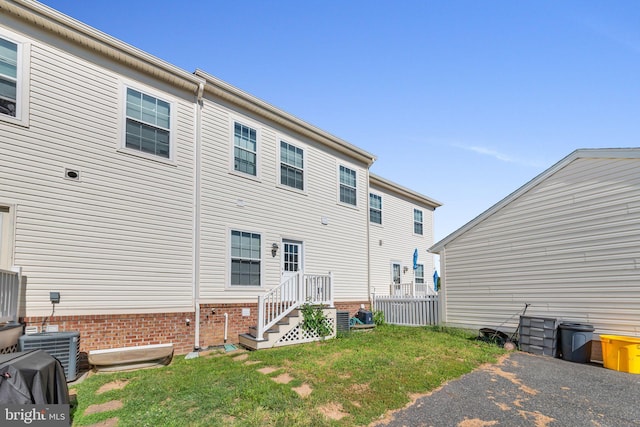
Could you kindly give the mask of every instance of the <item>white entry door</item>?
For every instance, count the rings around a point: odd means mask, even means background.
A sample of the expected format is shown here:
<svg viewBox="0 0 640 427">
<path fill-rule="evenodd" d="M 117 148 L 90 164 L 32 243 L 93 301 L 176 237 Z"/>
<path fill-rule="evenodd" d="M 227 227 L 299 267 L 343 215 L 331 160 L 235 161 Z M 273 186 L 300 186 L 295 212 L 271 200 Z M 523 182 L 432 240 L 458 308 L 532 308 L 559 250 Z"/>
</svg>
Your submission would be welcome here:
<svg viewBox="0 0 640 427">
<path fill-rule="evenodd" d="M 283 240 L 282 260 L 282 270 L 283 282 L 294 275 L 303 270 L 303 259 L 302 252 L 303 246 L 302 242 L 289 240 Z"/>
<path fill-rule="evenodd" d="M 391 279 L 393 284 L 398 284 L 398 286 L 401 282 L 401 263 L 397 262 L 392 262 L 391 267 Z"/>
</svg>

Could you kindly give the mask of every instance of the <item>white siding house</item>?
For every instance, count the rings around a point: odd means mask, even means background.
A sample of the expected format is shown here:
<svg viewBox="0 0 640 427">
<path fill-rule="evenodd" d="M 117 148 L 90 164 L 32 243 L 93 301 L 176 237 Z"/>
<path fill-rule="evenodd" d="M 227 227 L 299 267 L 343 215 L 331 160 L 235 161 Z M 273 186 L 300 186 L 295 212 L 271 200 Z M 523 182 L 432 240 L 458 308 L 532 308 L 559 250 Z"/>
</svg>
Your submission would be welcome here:
<svg viewBox="0 0 640 427">
<path fill-rule="evenodd" d="M 440 254 L 442 281 L 441 299 L 443 320 L 446 324 L 476 328 L 498 326 L 509 319 L 504 328 L 515 329 L 524 304 L 529 302 L 528 314 L 594 325 L 596 334 L 640 335 L 640 230 L 640 149 L 588 149 L 575 151 L 488 210 L 432 247 L 430 251 Z M 597 345 L 594 358 L 599 358 Z"/>
<path fill-rule="evenodd" d="M 6 92 L 4 105 L 17 105 L 19 113 L 0 113 L 0 200 L 5 216 L 14 219 L 13 229 L 3 230 L 3 263 L 21 266 L 27 278 L 27 316 L 44 316 L 50 313 L 49 291 L 61 291 L 63 303 L 56 308 L 58 314 L 128 313 L 189 310 L 192 306 L 192 287 L 193 153 L 195 121 L 195 94 L 200 78 L 166 64 L 138 64 L 136 68 L 123 66 L 120 58 L 130 52 L 101 34 L 88 35 L 88 28 L 36 3 L 28 3 L 38 14 L 38 27 L 21 20 L 23 15 L 33 16 L 33 12 L 11 2 L 3 4 L 5 9 L 0 17 L 0 37 L 5 43 L 2 48 L 17 58 L 17 62 L 8 61 L 17 78 L 18 97 L 12 101 Z M 47 31 L 50 26 L 59 26 L 59 19 L 70 25 L 58 33 Z M 157 139 L 141 141 L 140 132 L 157 132 Z M 154 104 L 153 118 L 143 110 L 147 103 Z M 77 45 L 71 40 L 81 36 L 85 45 Z M 153 76 L 144 68 L 153 69 Z"/>
<path fill-rule="evenodd" d="M 219 80 L 199 69 L 196 74 L 206 79 L 205 93 L 202 117 L 202 145 L 200 149 L 200 235 L 199 304 L 218 313 L 205 316 L 203 328 L 209 328 L 213 340 L 221 338 L 222 329 L 214 326 L 226 312 L 230 332 L 236 335 L 246 331 L 247 323 L 256 322 L 254 313 L 259 296 L 285 282 L 297 272 L 318 275 L 333 274 L 333 304 L 353 311 L 356 306 L 368 303 L 367 212 L 368 168 L 376 158 L 365 151 L 335 137 Z M 244 239 L 257 249 L 242 255 L 247 245 L 235 246 Z"/>
<path fill-rule="evenodd" d="M 93 322 L 129 322 L 132 314 L 193 311 L 193 189 L 196 91 L 202 79 L 151 57 L 36 2 L 3 2 L 0 17 L 1 60 L 0 119 L 0 212 L 2 219 L 2 267 L 18 266 L 27 278 L 25 319 L 39 325 L 53 311 L 48 292 L 59 291 L 62 299 L 50 324 L 72 316 L 104 316 Z M 83 344 L 99 347 L 101 336 L 83 333 Z M 135 342 L 123 334 L 112 342 L 123 345 Z M 146 326 L 141 322 L 136 325 L 143 330 Z"/>
<path fill-rule="evenodd" d="M 408 263 L 406 244 L 420 249 L 426 276 L 432 272 L 431 260 L 424 250 L 432 240 L 432 211 L 439 203 L 376 176 L 370 180 L 369 170 L 375 156 L 201 71 L 187 72 L 32 0 L 0 0 L 0 266 L 0 270 L 20 270 L 27 283 L 21 320 L 31 326 L 53 325 L 64 331 L 80 331 L 81 351 L 172 342 L 178 353 L 238 339 L 238 335 L 257 323 L 259 299 L 299 273 L 309 275 L 319 295 L 331 287 L 331 295 L 320 295 L 337 309 L 354 311 L 369 301 L 372 280 L 369 253 L 370 181 L 388 205 L 380 237 L 390 250 L 402 252 L 401 263 Z M 413 208 L 421 211 L 422 234 L 413 235 Z M 60 292 L 54 316 L 48 293 Z"/>
<path fill-rule="evenodd" d="M 433 257 L 427 250 L 433 242 L 433 229 L 434 211 L 441 203 L 392 182 L 374 174 L 370 174 L 369 189 L 369 225 L 370 241 L 369 245 L 371 289 L 376 295 L 388 295 L 394 292 L 399 295 L 415 291 L 422 295 L 435 294 L 433 283 L 434 264 Z M 414 252 L 418 255 L 414 266 Z"/>
</svg>

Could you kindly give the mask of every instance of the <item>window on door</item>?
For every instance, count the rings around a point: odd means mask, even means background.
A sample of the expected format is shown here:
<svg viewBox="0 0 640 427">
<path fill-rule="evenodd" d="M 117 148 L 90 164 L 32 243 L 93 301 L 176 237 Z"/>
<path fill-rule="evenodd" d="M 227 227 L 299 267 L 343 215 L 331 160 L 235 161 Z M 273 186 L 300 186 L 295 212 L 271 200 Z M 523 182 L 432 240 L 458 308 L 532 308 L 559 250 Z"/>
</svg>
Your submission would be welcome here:
<svg viewBox="0 0 640 427">
<path fill-rule="evenodd" d="M 392 282 L 395 284 L 400 284 L 401 282 L 401 267 L 400 263 L 392 263 Z"/>
<path fill-rule="evenodd" d="M 283 263 L 284 263 L 283 268 L 285 272 L 296 272 L 300 270 L 300 245 L 297 243 L 292 243 L 284 242 L 283 254 L 284 258 Z"/>
<path fill-rule="evenodd" d="M 424 265 L 422 264 L 417 264 L 414 274 L 416 284 L 423 284 L 424 282 Z"/>
</svg>

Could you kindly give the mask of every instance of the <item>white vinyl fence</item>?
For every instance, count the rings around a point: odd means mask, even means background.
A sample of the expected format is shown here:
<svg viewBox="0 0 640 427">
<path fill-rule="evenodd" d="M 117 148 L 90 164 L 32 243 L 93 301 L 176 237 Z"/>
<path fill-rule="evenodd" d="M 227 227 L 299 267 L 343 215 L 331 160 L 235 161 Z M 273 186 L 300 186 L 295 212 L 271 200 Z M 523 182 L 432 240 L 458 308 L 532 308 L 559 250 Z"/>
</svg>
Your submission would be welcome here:
<svg viewBox="0 0 640 427">
<path fill-rule="evenodd" d="M 439 323 L 438 300 L 438 295 L 416 297 L 386 296 L 378 296 L 373 294 L 373 311 L 383 311 L 386 324 L 390 324 L 408 326 L 419 326 L 436 325 Z"/>
</svg>

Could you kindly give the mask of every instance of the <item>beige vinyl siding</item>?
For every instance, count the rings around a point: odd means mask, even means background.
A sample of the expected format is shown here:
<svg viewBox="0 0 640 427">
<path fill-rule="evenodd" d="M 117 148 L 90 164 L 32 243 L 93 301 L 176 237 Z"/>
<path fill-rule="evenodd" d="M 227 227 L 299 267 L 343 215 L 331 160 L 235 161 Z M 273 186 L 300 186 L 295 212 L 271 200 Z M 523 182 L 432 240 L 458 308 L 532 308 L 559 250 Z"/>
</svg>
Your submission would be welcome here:
<svg viewBox="0 0 640 427">
<path fill-rule="evenodd" d="M 382 196 L 382 225 L 370 223 L 371 291 L 381 295 L 388 295 L 390 291 L 391 277 L 391 263 L 397 261 L 401 263 L 401 283 L 410 283 L 414 281 L 413 256 L 414 250 L 418 248 L 418 264 L 424 264 L 424 283 L 432 286 L 434 266 L 433 255 L 427 252 L 433 241 L 433 209 L 419 204 L 395 192 L 371 185 L 369 192 Z M 414 234 L 414 209 L 420 209 L 423 213 L 423 236 Z M 405 274 L 404 270 L 405 265 L 408 269 Z"/>
<path fill-rule="evenodd" d="M 107 62 L 76 48 L 73 55 L 34 40 L 31 49 L 30 124 L 27 128 L 0 123 L 0 203 L 16 204 L 15 262 L 27 277 L 27 316 L 50 314 L 49 291 L 61 292 L 61 302 L 56 308 L 56 314 L 69 315 L 192 310 L 192 237 L 194 109 L 192 95 L 177 92 L 166 93 L 165 99 L 173 101 L 172 114 L 176 114 L 175 163 L 170 164 L 118 152 L 122 142 L 123 102 L 123 85 L 118 73 L 103 67 Z M 81 175 L 79 183 L 64 178 L 65 168 L 78 169 Z M 131 73 L 127 81 L 135 81 L 136 75 Z"/>
<path fill-rule="evenodd" d="M 598 333 L 623 333 L 635 335 L 640 333 L 640 234 L 637 229 L 640 218 L 640 159 L 578 158 L 541 182 L 447 245 L 444 254 L 446 269 L 445 292 L 447 323 L 477 327 L 496 326 L 523 308 L 525 302 L 530 303 L 529 313 L 594 324 Z M 507 325 L 515 329 L 518 319 L 516 315 Z"/>
<path fill-rule="evenodd" d="M 220 103 L 206 100 L 203 114 L 201 257 L 200 297 L 203 303 L 233 301 L 256 302 L 259 294 L 279 284 L 281 276 L 282 239 L 300 240 L 304 245 L 304 268 L 306 273 L 325 274 L 331 271 L 334 275 L 336 300 L 367 300 L 367 251 L 366 222 L 368 217 L 367 204 L 367 176 L 366 165 L 359 165 L 313 141 L 262 120 L 225 107 Z M 262 235 L 262 289 L 229 286 L 229 242 L 231 230 L 256 232 Z M 232 124 L 235 119 L 258 128 L 259 178 L 248 178 L 231 171 Z M 279 184 L 279 137 L 301 145 L 304 150 L 306 185 L 305 192 L 289 189 Z M 338 164 L 343 163 L 357 171 L 358 208 L 347 207 L 338 203 Z M 272 243 L 277 243 L 280 248 L 274 258 L 271 253 Z M 328 218 L 328 225 L 321 225 L 322 216 Z M 237 205 L 240 199 L 245 206 Z"/>
</svg>

